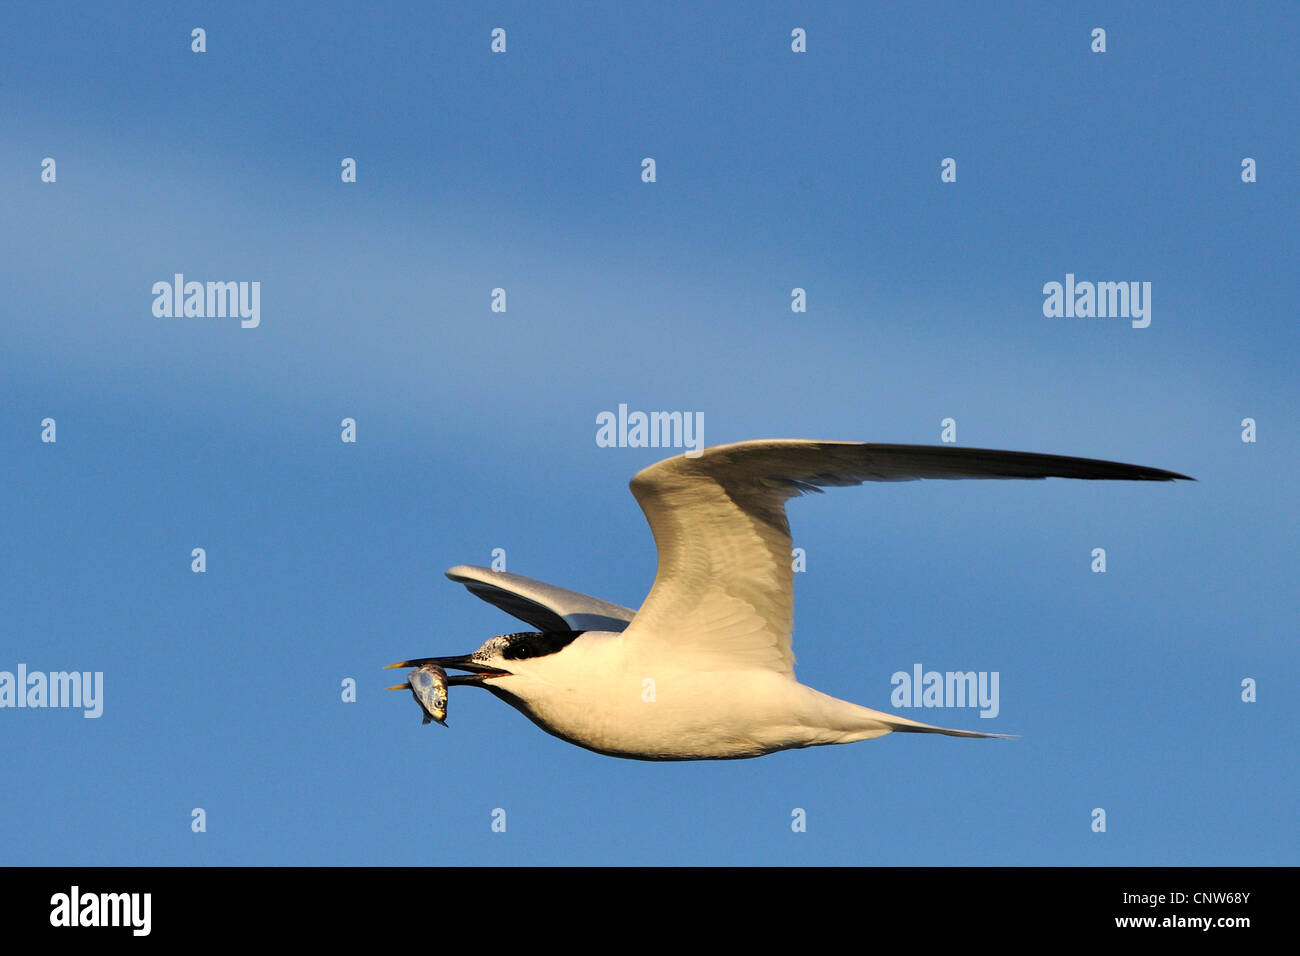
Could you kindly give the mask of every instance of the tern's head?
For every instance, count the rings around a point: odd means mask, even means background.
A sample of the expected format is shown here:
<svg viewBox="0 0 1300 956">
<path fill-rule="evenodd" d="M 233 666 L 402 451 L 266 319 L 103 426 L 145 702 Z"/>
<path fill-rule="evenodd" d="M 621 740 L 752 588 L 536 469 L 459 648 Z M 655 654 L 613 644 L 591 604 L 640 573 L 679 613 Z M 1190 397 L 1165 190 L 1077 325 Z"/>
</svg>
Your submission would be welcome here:
<svg viewBox="0 0 1300 956">
<path fill-rule="evenodd" d="M 549 680 L 561 652 L 584 632 L 578 631 L 514 632 L 493 637 L 472 653 L 465 656 L 416 659 L 400 662 L 389 667 L 420 667 L 431 664 L 445 669 L 469 671 L 471 673 L 448 676 L 447 686 L 466 685 L 482 686 L 495 691 L 516 692 L 536 679 Z"/>
<path fill-rule="evenodd" d="M 482 665 L 487 665 L 514 675 L 525 676 L 546 670 L 549 663 L 584 632 L 580 631 L 516 632 L 497 636 L 486 642 L 470 656 L 470 661 Z"/>
</svg>

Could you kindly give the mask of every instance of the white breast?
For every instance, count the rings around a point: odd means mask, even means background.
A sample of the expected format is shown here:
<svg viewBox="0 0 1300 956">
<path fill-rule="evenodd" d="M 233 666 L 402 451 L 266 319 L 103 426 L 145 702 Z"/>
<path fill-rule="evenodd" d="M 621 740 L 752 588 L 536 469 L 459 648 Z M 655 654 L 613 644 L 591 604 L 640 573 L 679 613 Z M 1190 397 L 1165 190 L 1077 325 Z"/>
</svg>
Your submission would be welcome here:
<svg viewBox="0 0 1300 956">
<path fill-rule="evenodd" d="M 488 686 L 548 732 L 580 746 L 603 753 L 646 759 L 695 759 L 754 756 L 792 747 L 839 742 L 844 730 L 827 728 L 826 703 L 841 703 L 768 669 L 718 670 L 681 667 L 669 657 L 650 665 L 630 654 L 620 634 L 593 632 L 581 636 L 558 654 L 513 665 L 513 676 L 493 679 Z"/>
</svg>

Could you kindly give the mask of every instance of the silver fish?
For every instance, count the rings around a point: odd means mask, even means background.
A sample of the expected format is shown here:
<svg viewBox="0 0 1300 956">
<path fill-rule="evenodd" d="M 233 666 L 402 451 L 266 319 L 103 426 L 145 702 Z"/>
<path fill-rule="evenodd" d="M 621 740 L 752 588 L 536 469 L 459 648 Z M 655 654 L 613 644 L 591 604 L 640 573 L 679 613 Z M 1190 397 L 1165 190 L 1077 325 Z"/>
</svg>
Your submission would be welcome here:
<svg viewBox="0 0 1300 956">
<path fill-rule="evenodd" d="M 445 719 L 447 712 L 447 677 L 443 668 L 433 664 L 425 664 L 410 672 L 408 676 L 408 683 L 417 702 L 425 715 L 422 723 L 426 724 L 433 720 L 446 727 Z"/>
</svg>

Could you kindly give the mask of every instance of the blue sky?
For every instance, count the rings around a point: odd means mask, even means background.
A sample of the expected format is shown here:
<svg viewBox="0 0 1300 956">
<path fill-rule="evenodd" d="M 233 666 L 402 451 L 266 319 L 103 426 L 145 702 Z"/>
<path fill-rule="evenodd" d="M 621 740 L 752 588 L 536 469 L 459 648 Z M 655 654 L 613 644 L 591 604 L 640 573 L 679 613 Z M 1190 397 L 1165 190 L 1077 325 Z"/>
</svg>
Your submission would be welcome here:
<svg viewBox="0 0 1300 956">
<path fill-rule="evenodd" d="M 0 503 L 0 669 L 103 671 L 104 713 L 0 708 L 0 861 L 10 864 L 1263 864 L 1296 863 L 1296 436 L 1296 17 L 1290 5 L 916 4 L 498 5 L 447 10 L 439 4 L 103 4 L 8 5 L 1 15 L 0 239 L 5 266 L 0 430 L 7 492 Z M 998 671 L 1001 711 L 903 710 L 930 723 L 1022 734 L 1014 744 L 906 735 L 737 762 L 650 764 L 600 757 L 553 739 L 486 693 L 452 688 L 448 729 L 427 725 L 381 667 L 403 657 L 463 653 L 518 624 L 441 576 L 504 547 L 510 570 L 637 606 L 654 576 L 654 545 L 625 483 L 660 450 L 597 447 L 595 415 L 618 408 L 702 411 L 707 444 L 768 436 L 938 443 L 942 418 L 956 419 L 959 444 L 1126 460 L 1195 475 L 1197 484 L 934 482 L 846 489 L 791 504 L 791 524 L 809 567 L 795 578 L 798 677 L 827 693 L 886 710 L 897 669 Z M 151 285 L 179 271 L 191 279 L 260 281 L 262 323 L 153 317 Z M 1152 320 L 1044 318 L 1042 288 L 1065 278 L 1152 282 Z M 808 53 L 790 52 L 792 28 L 807 29 Z M 357 183 L 340 182 L 341 158 L 357 159 Z M 1093 547 L 1107 549 L 1106 574 L 1088 570 Z M 339 441 L 342 418 L 357 420 L 357 444 Z M 488 52 L 496 26 L 508 30 L 505 55 Z M 207 30 L 207 53 L 189 51 L 193 27 Z M 1242 157 L 1258 161 L 1258 182 L 1241 182 Z M 206 548 L 207 572 L 191 573 L 191 548 Z M 807 289 L 807 313 L 790 311 L 792 288 Z M 942 158 L 957 160 L 957 182 L 940 183 Z M 1258 442 L 1240 441 L 1242 418 L 1258 421 Z M 1092 808 L 1106 808 L 1107 833 L 1090 831 Z M 1096 26 L 1107 29 L 1107 53 L 1088 50 Z M 507 312 L 489 310 L 494 287 L 507 289 Z M 656 158 L 657 183 L 640 182 L 645 156 Z M 339 699 L 343 678 L 357 679 L 356 703 Z M 1258 702 L 1240 701 L 1245 677 L 1258 681 Z M 57 420 L 57 443 L 40 442 L 45 417 Z M 807 811 L 807 833 L 791 832 L 792 809 Z M 57 182 L 41 182 L 43 158 L 57 160 Z"/>
</svg>

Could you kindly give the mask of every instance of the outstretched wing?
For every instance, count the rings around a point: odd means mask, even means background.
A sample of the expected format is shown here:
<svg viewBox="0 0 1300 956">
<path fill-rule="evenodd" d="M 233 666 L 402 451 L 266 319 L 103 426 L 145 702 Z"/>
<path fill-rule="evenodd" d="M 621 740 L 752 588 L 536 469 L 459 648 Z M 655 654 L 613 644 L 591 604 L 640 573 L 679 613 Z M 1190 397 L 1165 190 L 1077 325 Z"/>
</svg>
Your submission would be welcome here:
<svg viewBox="0 0 1300 956">
<path fill-rule="evenodd" d="M 786 440 L 760 440 L 712 447 L 696 458 L 677 456 L 654 464 L 635 475 L 630 486 L 649 523 L 659 552 L 655 583 L 624 637 L 630 647 L 640 647 L 652 654 L 672 653 L 702 668 L 769 668 L 792 677 L 794 660 L 791 644 L 793 598 L 792 543 L 784 505 L 788 499 L 826 487 L 854 485 L 869 481 L 976 478 L 990 479 L 1066 477 L 1079 479 L 1168 481 L 1187 477 L 1172 472 L 1112 462 L 1051 455 L 953 447 Z"/>
<path fill-rule="evenodd" d="M 473 594 L 543 631 L 588 630 L 622 632 L 636 615 L 634 610 L 577 592 L 550 585 L 524 576 L 475 566 L 461 565 L 450 569 L 445 573 L 449 579 L 462 583 Z"/>
</svg>

